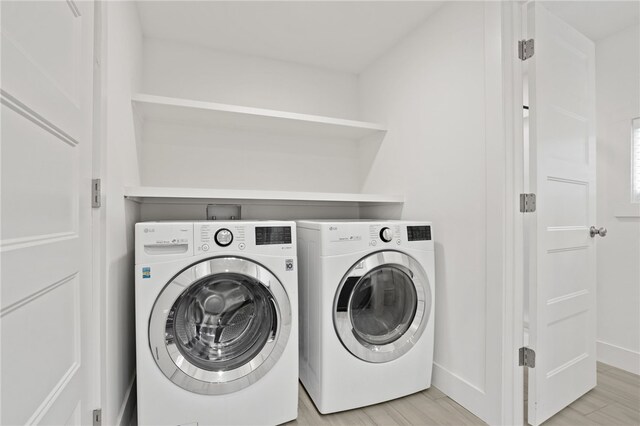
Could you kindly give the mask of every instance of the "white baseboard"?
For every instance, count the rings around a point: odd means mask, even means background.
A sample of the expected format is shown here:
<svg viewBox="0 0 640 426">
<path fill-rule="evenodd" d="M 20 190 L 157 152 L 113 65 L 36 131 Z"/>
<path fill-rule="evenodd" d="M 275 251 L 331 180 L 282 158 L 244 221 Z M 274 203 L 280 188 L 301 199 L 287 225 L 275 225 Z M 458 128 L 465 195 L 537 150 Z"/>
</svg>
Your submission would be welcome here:
<svg viewBox="0 0 640 426">
<path fill-rule="evenodd" d="M 597 341 L 597 360 L 603 363 L 619 368 L 637 375 L 640 375 L 640 353 L 615 345 L 601 341 Z"/>
<path fill-rule="evenodd" d="M 124 397 L 116 421 L 116 425 L 121 426 L 129 426 L 132 415 L 135 408 L 137 399 L 136 384 L 136 375 L 135 370 L 130 380 L 130 381 Z"/>
<path fill-rule="evenodd" d="M 490 424 L 496 419 L 490 418 L 490 409 L 485 392 L 463 378 L 440 365 L 434 362 L 433 367 L 433 371 L 432 384 L 444 393 L 449 397 L 486 422 Z"/>
</svg>

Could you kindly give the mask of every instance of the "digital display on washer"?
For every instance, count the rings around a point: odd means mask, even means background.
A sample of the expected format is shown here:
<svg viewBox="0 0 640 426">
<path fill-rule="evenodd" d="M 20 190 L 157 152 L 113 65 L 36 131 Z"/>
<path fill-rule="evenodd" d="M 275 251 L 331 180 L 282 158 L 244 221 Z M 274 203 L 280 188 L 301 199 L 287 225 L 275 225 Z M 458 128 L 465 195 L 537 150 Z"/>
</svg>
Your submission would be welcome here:
<svg viewBox="0 0 640 426">
<path fill-rule="evenodd" d="M 408 241 L 418 241 L 431 240 L 431 230 L 430 226 L 408 226 L 407 229 L 408 237 Z"/>
<path fill-rule="evenodd" d="M 255 230 L 256 241 L 256 245 L 283 244 L 291 244 L 292 240 L 291 227 L 285 226 L 283 227 L 256 227 Z"/>
</svg>

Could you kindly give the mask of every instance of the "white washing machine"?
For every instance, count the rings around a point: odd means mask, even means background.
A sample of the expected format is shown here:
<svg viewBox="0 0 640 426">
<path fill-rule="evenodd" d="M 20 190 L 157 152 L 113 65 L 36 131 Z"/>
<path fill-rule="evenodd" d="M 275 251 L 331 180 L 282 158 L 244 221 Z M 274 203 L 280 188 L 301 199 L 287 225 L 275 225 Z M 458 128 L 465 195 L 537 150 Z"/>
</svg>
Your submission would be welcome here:
<svg viewBox="0 0 640 426">
<path fill-rule="evenodd" d="M 294 222 L 207 221 L 203 222 L 149 222 L 136 224 L 136 325 L 138 424 L 145 425 L 259 425 L 283 423 L 297 418 L 298 384 L 298 348 L 296 230 Z"/>
<path fill-rule="evenodd" d="M 411 394 L 431 387 L 434 334 L 433 307 L 435 270 L 431 223 L 396 221 L 298 221 L 299 296 L 300 316 L 300 379 L 320 412 L 330 413 L 378 403 Z"/>
</svg>

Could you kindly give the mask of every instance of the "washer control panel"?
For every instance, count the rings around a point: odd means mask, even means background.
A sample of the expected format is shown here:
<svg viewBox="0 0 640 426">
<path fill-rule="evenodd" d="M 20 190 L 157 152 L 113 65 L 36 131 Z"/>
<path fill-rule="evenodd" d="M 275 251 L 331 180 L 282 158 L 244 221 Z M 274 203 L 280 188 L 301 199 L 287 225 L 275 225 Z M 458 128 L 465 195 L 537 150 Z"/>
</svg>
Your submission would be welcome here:
<svg viewBox="0 0 640 426">
<path fill-rule="evenodd" d="M 292 221 L 241 221 L 158 221 L 140 222 L 135 225 L 135 264 L 144 264 L 146 269 L 158 262 L 165 262 L 195 256 L 206 257 L 226 256 L 249 257 L 259 254 L 282 257 L 282 267 L 284 271 L 294 271 L 296 255 L 296 224 Z M 142 278 L 151 278 L 151 274 Z"/>
<path fill-rule="evenodd" d="M 252 222 L 234 221 L 207 221 L 205 222 L 196 222 L 194 228 L 194 242 L 195 254 L 211 254 L 234 251 L 244 252 L 278 254 L 295 252 L 295 226 L 293 222 L 275 221 Z"/>
</svg>

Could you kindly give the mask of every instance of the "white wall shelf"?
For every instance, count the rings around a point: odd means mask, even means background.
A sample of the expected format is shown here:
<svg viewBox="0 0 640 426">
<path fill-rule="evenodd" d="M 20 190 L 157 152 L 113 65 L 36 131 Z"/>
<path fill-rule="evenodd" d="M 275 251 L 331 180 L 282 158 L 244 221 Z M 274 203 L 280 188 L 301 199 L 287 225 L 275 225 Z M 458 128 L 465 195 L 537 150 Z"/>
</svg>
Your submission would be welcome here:
<svg viewBox="0 0 640 426">
<path fill-rule="evenodd" d="M 374 123 L 320 116 L 241 106 L 183 99 L 144 94 L 135 94 L 132 98 L 134 110 L 146 120 L 162 122 L 170 122 L 213 127 L 227 127 L 245 130 L 264 131 L 279 133 L 350 139 L 358 139 L 376 134 L 383 136 L 387 130 L 382 126 Z"/>
<path fill-rule="evenodd" d="M 222 200 L 256 202 L 307 202 L 330 203 L 348 203 L 372 205 L 377 204 L 404 204 L 404 197 L 399 195 L 366 194 L 356 193 L 331 193 L 309 192 L 273 191 L 259 190 L 234 190 L 198 188 L 158 187 L 126 187 L 124 192 L 125 198 L 142 203 L 149 202 L 159 202 L 163 203 L 178 202 L 204 202 L 212 200 Z"/>
</svg>

